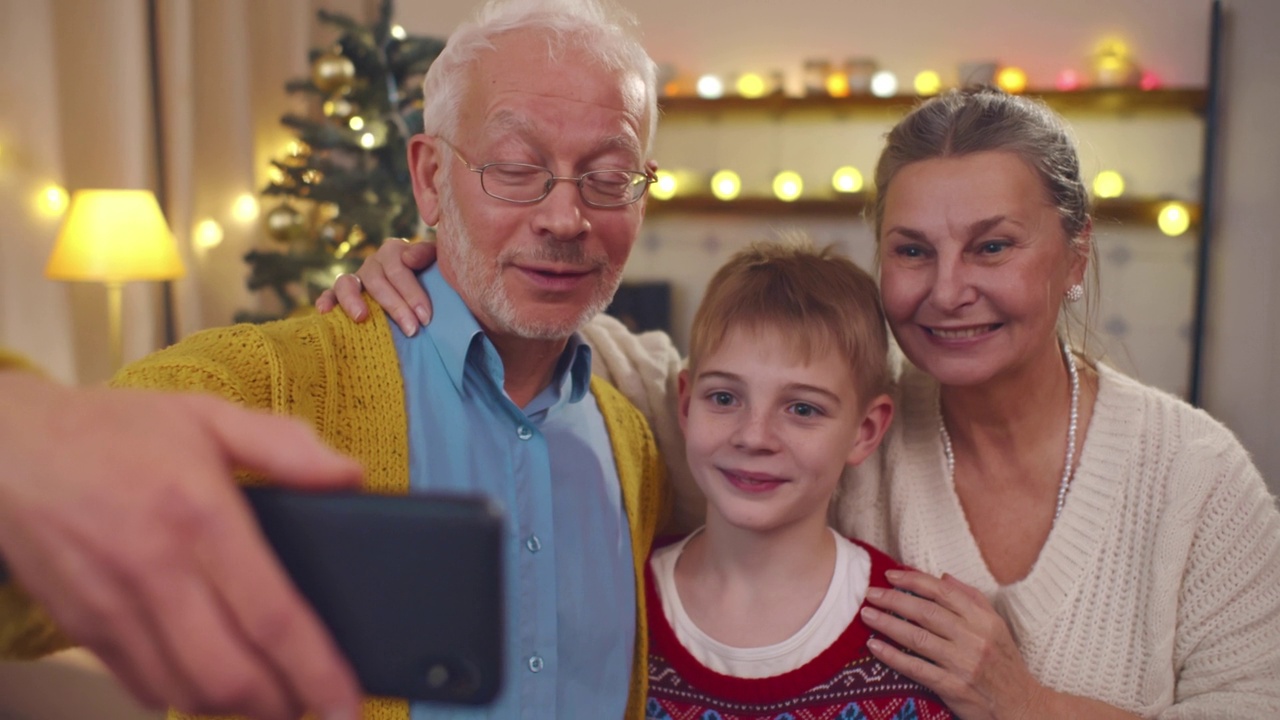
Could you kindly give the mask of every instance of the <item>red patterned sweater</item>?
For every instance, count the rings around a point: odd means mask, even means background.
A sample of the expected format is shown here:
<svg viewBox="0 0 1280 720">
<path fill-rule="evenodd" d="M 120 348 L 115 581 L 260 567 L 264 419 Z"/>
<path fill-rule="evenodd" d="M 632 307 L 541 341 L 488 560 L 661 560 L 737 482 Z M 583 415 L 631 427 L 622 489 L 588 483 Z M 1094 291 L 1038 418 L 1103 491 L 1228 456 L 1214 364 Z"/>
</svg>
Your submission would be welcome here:
<svg viewBox="0 0 1280 720">
<path fill-rule="evenodd" d="M 651 720 L 940 720 L 954 717 L 931 691 L 886 666 L 869 653 L 866 644 L 872 633 L 858 614 L 837 640 L 811 661 L 792 671 L 767 678 L 739 678 L 720 674 L 699 663 L 680 643 L 665 615 L 651 569 L 646 571 L 647 612 L 650 637 L 648 663 L 649 686 L 645 717 Z M 872 560 L 870 586 L 890 588 L 884 571 L 900 567 L 893 559 L 865 543 L 854 541 L 868 552 Z"/>
</svg>

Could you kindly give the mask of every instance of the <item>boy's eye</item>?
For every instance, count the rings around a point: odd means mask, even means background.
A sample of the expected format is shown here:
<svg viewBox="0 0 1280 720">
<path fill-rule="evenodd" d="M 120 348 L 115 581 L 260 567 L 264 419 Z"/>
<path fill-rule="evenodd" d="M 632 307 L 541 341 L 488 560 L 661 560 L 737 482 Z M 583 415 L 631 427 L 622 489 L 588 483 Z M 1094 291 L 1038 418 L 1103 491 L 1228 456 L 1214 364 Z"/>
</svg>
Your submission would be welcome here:
<svg viewBox="0 0 1280 720">
<path fill-rule="evenodd" d="M 715 392 L 710 395 L 710 399 L 713 404 L 720 406 L 728 406 L 733 404 L 733 395 L 727 392 Z"/>
<path fill-rule="evenodd" d="M 801 402 L 792 405 L 792 412 L 799 417 L 806 418 L 814 417 L 822 414 L 820 409 L 813 405 Z"/>
</svg>

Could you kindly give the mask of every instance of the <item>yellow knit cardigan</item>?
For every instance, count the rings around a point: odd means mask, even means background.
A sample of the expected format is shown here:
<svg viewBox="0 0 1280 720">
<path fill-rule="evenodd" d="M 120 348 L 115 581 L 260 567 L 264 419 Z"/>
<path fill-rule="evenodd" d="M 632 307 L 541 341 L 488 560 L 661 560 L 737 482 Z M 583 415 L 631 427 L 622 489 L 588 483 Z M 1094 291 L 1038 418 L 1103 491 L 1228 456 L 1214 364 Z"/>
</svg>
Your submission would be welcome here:
<svg viewBox="0 0 1280 720">
<path fill-rule="evenodd" d="M 207 391 L 244 405 L 299 417 L 309 422 L 325 442 L 361 461 L 366 471 L 365 489 L 381 493 L 406 493 L 409 488 L 407 414 L 397 355 L 386 316 L 375 307 L 371 320 L 357 324 L 336 312 L 259 325 L 241 325 L 204 331 L 124 368 L 111 383 L 116 386 Z M 642 719 L 647 686 L 647 639 L 643 569 L 665 501 L 665 470 L 649 428 L 641 413 L 613 386 L 594 376 L 590 388 L 601 410 L 610 438 L 631 533 L 636 588 L 637 628 L 627 718 Z M 0 592 L 0 655 L 30 657 L 65 647 L 42 612 Z M 408 703 L 373 697 L 365 702 L 364 720 L 408 720 Z"/>
</svg>

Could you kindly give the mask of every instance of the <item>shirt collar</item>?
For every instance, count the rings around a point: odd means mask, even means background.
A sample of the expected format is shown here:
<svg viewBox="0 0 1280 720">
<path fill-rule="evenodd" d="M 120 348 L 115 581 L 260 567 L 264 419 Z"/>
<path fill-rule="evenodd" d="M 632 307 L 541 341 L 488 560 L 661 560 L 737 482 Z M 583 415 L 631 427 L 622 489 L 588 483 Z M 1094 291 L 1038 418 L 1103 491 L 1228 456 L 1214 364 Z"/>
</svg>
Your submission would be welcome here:
<svg viewBox="0 0 1280 720">
<path fill-rule="evenodd" d="M 422 335 L 428 335 L 435 344 L 448 375 L 460 394 L 464 391 L 463 379 L 469 355 L 473 352 L 479 353 L 480 367 L 484 368 L 499 388 L 503 386 L 503 370 L 495 348 L 485 335 L 478 322 L 457 291 L 447 282 L 436 264 L 419 275 L 419 281 L 430 297 L 433 309 L 432 318 Z M 581 400 L 589 389 L 592 357 L 591 349 L 576 331 L 569 339 L 557 363 L 551 383 L 562 397 L 568 389 L 568 401 L 575 403 Z"/>
</svg>

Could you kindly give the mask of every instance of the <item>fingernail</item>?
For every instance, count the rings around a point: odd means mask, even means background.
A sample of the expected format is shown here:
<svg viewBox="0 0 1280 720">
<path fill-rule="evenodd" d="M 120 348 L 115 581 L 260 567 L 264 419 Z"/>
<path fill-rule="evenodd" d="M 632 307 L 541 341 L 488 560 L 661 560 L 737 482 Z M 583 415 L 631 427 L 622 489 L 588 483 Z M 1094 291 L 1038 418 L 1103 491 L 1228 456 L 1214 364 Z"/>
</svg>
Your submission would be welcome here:
<svg viewBox="0 0 1280 720">
<path fill-rule="evenodd" d="M 885 590 L 875 587 L 869 587 L 867 591 L 867 597 L 870 599 L 878 600 L 883 598 Z"/>
<path fill-rule="evenodd" d="M 431 316 L 424 306 L 415 306 L 414 311 L 422 325 L 426 325 L 430 323 Z"/>
<path fill-rule="evenodd" d="M 862 609 L 862 615 L 864 619 L 873 622 L 877 620 L 881 617 L 881 613 L 873 608 L 867 607 Z"/>
<path fill-rule="evenodd" d="M 419 326 L 414 318 L 407 316 L 399 318 L 399 323 L 406 336 L 411 337 L 415 335 Z"/>
<path fill-rule="evenodd" d="M 870 650 L 874 652 L 879 652 L 883 650 L 885 646 L 883 642 L 877 639 L 872 638 L 867 641 L 867 645 Z"/>
<path fill-rule="evenodd" d="M 892 582 L 896 582 L 900 580 L 904 577 L 904 572 L 897 570 L 888 570 L 885 574 L 887 579 L 888 579 Z"/>
</svg>

